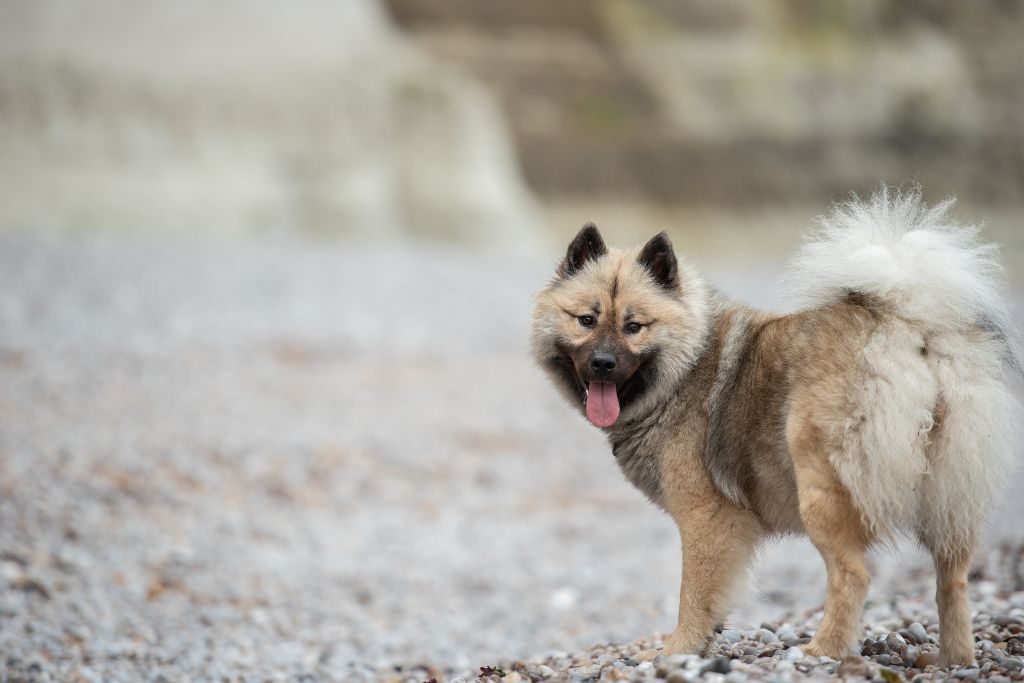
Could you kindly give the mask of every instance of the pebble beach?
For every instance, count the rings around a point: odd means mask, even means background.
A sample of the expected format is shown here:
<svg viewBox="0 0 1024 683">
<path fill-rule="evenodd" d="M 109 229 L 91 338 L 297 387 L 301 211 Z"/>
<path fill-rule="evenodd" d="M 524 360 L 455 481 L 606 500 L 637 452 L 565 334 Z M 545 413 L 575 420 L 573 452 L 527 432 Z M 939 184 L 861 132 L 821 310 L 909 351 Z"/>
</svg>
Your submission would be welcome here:
<svg viewBox="0 0 1024 683">
<path fill-rule="evenodd" d="M 656 649 L 675 623 L 680 549 L 672 523 L 623 480 L 600 434 L 566 406 L 529 362 L 525 341 L 531 294 L 549 275 L 550 264 L 436 247 L 284 240 L 262 240 L 0 236 L 0 681 L 384 681 L 821 680 L 839 675 L 857 680 L 1024 679 L 1024 543 L 1021 501 L 1009 495 L 976 562 L 971 585 L 978 667 L 938 670 L 933 575 L 926 558 L 909 544 L 873 553 L 861 657 L 838 661 L 806 657 L 801 650 L 821 618 L 825 570 L 809 543 L 789 538 L 765 549 L 730 620 L 704 655 L 635 658 L 643 650 Z"/>
</svg>

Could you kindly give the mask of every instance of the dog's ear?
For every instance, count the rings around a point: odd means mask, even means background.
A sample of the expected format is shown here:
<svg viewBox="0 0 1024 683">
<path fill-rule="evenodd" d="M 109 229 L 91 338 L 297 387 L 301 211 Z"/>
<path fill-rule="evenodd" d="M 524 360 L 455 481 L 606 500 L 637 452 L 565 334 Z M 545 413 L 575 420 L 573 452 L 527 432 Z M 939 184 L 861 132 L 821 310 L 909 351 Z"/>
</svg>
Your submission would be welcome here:
<svg viewBox="0 0 1024 683">
<path fill-rule="evenodd" d="M 678 268 L 678 262 L 670 240 L 665 232 L 661 232 L 650 240 L 642 249 L 637 261 L 648 270 L 658 285 L 667 290 L 673 290 L 677 288 L 679 283 Z"/>
<path fill-rule="evenodd" d="M 607 253 L 607 247 L 596 226 L 592 223 L 586 223 L 569 245 L 565 258 L 558 267 L 557 272 L 560 277 L 568 277 L 574 274 L 590 260 L 594 260 Z"/>
</svg>

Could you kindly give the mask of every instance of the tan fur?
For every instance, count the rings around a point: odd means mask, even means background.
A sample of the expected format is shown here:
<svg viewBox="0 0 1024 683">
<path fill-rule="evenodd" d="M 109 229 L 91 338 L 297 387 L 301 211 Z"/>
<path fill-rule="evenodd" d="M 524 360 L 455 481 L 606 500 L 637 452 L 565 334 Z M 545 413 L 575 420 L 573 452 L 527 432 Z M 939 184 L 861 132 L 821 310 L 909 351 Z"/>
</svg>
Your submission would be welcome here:
<svg viewBox="0 0 1024 683">
<path fill-rule="evenodd" d="M 678 625 L 665 644 L 665 652 L 701 652 L 729 610 L 727 597 L 744 574 L 757 545 L 772 534 L 805 532 L 825 560 L 828 577 L 824 620 L 805 652 L 839 659 L 857 646 L 862 606 L 869 582 L 864 556 L 871 545 L 901 531 L 917 535 L 935 555 L 943 664 L 965 664 L 974 660 L 965 582 L 979 514 L 963 516 L 906 490 L 894 501 L 879 467 L 904 468 L 892 474 L 896 482 L 911 480 L 921 492 L 954 493 L 958 477 L 971 475 L 945 453 L 966 443 L 949 427 L 981 410 L 969 388 L 949 389 L 966 368 L 975 373 L 978 390 L 997 391 L 1002 386 L 991 361 L 997 341 L 978 327 L 929 336 L 927 327 L 906 321 L 883 300 L 854 293 L 833 304 L 787 316 L 768 315 L 725 300 L 708 288 L 690 268 L 682 267 L 667 284 L 637 261 L 647 252 L 607 250 L 594 231 L 588 238 L 586 258 L 575 266 L 573 245 L 559 275 L 537 297 L 532 337 L 534 355 L 570 401 L 582 409 L 590 356 L 597 345 L 615 349 L 625 362 L 616 386 L 645 388 L 606 432 L 625 475 L 673 518 L 679 528 L 684 558 Z M 875 461 L 873 453 L 889 444 L 907 455 Z M 625 334 L 622 327 L 632 318 L 648 325 L 638 334 Z M 594 328 L 581 326 L 582 315 L 598 315 Z"/>
</svg>

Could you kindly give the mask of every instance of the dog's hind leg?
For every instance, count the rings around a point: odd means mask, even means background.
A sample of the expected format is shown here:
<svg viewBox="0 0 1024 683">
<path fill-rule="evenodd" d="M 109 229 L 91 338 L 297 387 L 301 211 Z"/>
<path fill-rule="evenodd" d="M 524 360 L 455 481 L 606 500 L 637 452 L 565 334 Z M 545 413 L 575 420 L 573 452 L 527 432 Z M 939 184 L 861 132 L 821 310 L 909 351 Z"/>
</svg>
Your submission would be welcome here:
<svg viewBox="0 0 1024 683">
<path fill-rule="evenodd" d="M 763 528 L 754 514 L 719 498 L 716 491 L 715 500 L 710 500 L 701 505 L 691 505 L 673 514 L 680 528 L 683 550 L 683 569 L 680 596 L 678 625 L 666 642 L 664 650 L 665 654 L 701 652 L 713 636 L 715 626 L 723 621 L 730 607 L 738 583 L 745 574 L 757 543 L 763 535 Z"/>
<path fill-rule="evenodd" d="M 807 427 L 804 434 L 791 441 L 791 449 L 796 473 L 800 516 L 809 537 L 824 559 L 827 571 L 827 585 L 823 621 L 811 641 L 803 650 L 807 654 L 839 659 L 851 652 L 861 630 L 860 619 L 870 580 L 865 564 L 865 555 L 871 542 L 871 536 L 865 527 L 847 489 L 841 484 L 826 456 L 823 440 L 816 437 L 817 429 Z"/>
<path fill-rule="evenodd" d="M 966 666 L 974 663 L 974 641 L 972 635 L 972 624 L 967 592 L 967 580 L 971 557 L 970 552 L 960 551 L 949 552 L 939 551 L 933 554 L 937 574 L 936 589 L 936 599 L 938 607 L 940 627 L 940 666 Z"/>
</svg>

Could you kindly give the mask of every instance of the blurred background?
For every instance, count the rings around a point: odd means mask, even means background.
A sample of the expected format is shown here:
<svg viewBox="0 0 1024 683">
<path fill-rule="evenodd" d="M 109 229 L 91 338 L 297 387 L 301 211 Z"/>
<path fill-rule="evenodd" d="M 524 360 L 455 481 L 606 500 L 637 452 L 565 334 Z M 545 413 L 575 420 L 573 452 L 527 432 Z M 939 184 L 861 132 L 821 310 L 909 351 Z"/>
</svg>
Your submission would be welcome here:
<svg viewBox="0 0 1024 683">
<path fill-rule="evenodd" d="M 393 664 L 429 664 L 443 671 L 671 630 L 675 620 L 679 545 L 672 525 L 621 478 L 601 437 L 558 399 L 526 357 L 529 303 L 580 224 L 594 220 L 611 243 L 632 244 L 661 230 L 725 292 L 783 311 L 776 276 L 812 218 L 851 193 L 920 181 L 929 202 L 958 194 L 957 216 L 1001 244 L 1015 302 L 1024 287 L 1024 6 L 1003 0 L 941 1 L 567 0 L 346 0 L 179 2 L 0 0 L 0 582 L 0 650 L 10 663 L 130 680 L 135 672 L 277 672 L 351 681 Z M 821 563 L 802 540 L 766 552 L 737 625 L 778 619 L 820 606 L 824 587 Z M 925 562 L 909 547 L 875 559 L 875 599 L 884 600 Z M 1011 506 L 997 517 L 989 547 L 1023 540 Z"/>
</svg>

